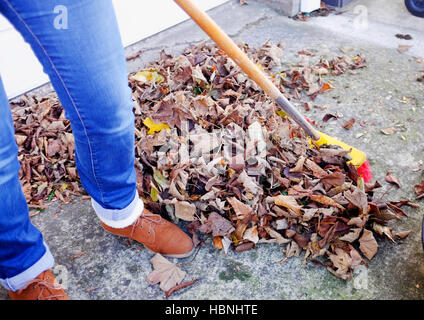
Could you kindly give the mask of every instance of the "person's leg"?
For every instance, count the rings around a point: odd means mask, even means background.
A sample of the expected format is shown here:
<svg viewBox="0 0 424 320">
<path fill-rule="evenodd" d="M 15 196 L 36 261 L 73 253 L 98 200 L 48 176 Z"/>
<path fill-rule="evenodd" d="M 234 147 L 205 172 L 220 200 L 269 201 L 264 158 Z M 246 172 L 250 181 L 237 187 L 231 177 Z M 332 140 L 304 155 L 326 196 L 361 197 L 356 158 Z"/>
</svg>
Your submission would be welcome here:
<svg viewBox="0 0 424 320">
<path fill-rule="evenodd" d="M 135 221 L 143 210 L 143 203 L 139 198 L 136 186 L 136 176 L 134 166 L 134 116 L 132 110 L 133 104 L 127 77 L 125 56 L 113 7 L 111 0 L 65 0 L 61 1 L 53 0 L 34 1 L 30 0 L 0 0 L 0 12 L 4 14 L 30 45 L 49 77 L 70 121 L 75 139 L 75 148 L 77 168 L 83 186 L 92 198 L 93 207 L 101 220 L 111 226 L 126 227 Z"/>
<path fill-rule="evenodd" d="M 43 241 L 42 234 L 30 223 L 28 208 L 25 197 L 22 191 L 18 175 L 20 165 L 17 158 L 18 150 L 15 140 L 13 122 L 8 101 L 0 78 L 0 198 L 1 202 L 0 215 L 0 281 L 6 289 L 14 291 L 20 289 L 25 285 L 27 281 L 33 279 L 42 272 L 53 266 L 53 258 L 49 250 Z"/>
<path fill-rule="evenodd" d="M 144 206 L 137 192 L 134 164 L 134 116 L 132 109 L 131 91 L 128 85 L 124 52 L 111 0 L 45 0 L 41 1 L 27 0 L 0 0 L 0 13 L 4 14 L 30 45 L 48 75 L 70 121 L 75 139 L 75 149 L 77 168 L 82 184 L 92 198 L 92 204 L 104 227 L 112 233 L 130 237 L 144 244 L 147 244 L 157 252 L 183 257 L 193 252 L 193 246 L 190 238 L 176 226 L 160 218 L 143 212 Z"/>
<path fill-rule="evenodd" d="M 135 221 L 143 210 L 143 204 L 137 193 L 134 166 L 134 117 L 132 111 L 131 91 L 128 86 L 124 53 L 111 1 L 105 0 L 84 1 L 80 0 L 55 1 L 51 0 L 33 1 L 0 0 L 0 11 L 14 26 L 31 46 L 49 76 L 70 121 L 75 139 L 77 167 L 83 186 L 92 197 L 95 210 L 103 222 L 122 227 L 126 227 Z M 13 123 L 7 98 L 1 86 L 0 91 L 0 197 L 2 204 L 0 215 L 0 282 L 8 289 L 14 291 L 24 287 L 25 283 L 53 266 L 53 257 L 44 242 L 41 234 L 29 221 L 28 208 L 18 178 L 19 163 L 17 159 L 17 148 L 14 138 Z M 56 18 L 61 14 L 67 14 L 67 29 L 58 29 Z"/>
</svg>

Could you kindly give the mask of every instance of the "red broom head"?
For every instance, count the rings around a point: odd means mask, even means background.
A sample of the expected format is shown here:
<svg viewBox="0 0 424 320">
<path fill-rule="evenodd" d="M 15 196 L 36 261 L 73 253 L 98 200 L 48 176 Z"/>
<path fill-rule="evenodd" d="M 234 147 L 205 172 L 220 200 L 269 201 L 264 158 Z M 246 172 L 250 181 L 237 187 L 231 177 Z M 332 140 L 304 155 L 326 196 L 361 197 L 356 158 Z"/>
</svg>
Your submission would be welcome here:
<svg viewBox="0 0 424 320">
<path fill-rule="evenodd" d="M 361 175 L 365 183 L 367 183 L 371 181 L 373 176 L 371 171 L 370 164 L 368 160 L 366 160 L 357 170 L 357 171 L 360 177 Z"/>
</svg>

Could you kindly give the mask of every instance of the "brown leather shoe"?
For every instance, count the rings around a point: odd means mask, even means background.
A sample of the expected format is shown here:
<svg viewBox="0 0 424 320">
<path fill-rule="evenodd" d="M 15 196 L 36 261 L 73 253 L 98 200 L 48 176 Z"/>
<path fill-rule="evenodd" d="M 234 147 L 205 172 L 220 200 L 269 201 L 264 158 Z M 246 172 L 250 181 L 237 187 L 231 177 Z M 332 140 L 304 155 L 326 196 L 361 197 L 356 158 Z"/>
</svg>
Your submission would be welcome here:
<svg viewBox="0 0 424 320">
<path fill-rule="evenodd" d="M 56 280 L 54 276 L 49 269 L 43 272 L 39 275 L 35 279 L 30 281 L 26 287 L 15 292 L 11 291 L 8 291 L 9 295 L 12 300 L 69 300 L 69 299 L 64 290 Z"/>
<path fill-rule="evenodd" d="M 146 248 L 155 253 L 159 253 L 165 256 L 173 258 L 182 258 L 190 256 L 194 251 L 194 246 L 190 237 L 174 224 L 164 219 L 160 216 L 152 213 L 145 208 L 139 218 L 130 226 L 123 228 L 113 228 L 101 223 L 104 229 L 113 234 L 126 237 L 137 241 L 145 246 Z"/>
</svg>

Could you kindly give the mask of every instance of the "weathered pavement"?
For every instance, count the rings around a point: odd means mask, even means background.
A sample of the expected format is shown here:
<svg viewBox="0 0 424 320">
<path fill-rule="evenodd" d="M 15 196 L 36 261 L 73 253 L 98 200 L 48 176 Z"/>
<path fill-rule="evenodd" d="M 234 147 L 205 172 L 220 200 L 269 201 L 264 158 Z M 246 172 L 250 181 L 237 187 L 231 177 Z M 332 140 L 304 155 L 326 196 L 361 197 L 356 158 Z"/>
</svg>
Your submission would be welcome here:
<svg viewBox="0 0 424 320">
<path fill-rule="evenodd" d="M 424 58 L 424 19 L 412 17 L 403 6 L 403 1 L 364 0 L 355 2 L 348 7 L 349 11 L 339 15 L 315 18 L 307 22 L 295 21 L 279 14 L 270 7 L 252 0 L 244 7 L 232 1 L 212 10 L 209 14 L 236 40 L 241 40 L 252 46 L 260 45 L 268 39 L 276 42 L 283 39 L 287 42 L 282 67 L 300 61 L 297 52 L 302 49 L 314 50 L 316 54 L 328 57 L 341 53 L 340 46 L 350 55 L 362 53 L 366 56 L 368 67 L 354 74 L 331 77 L 335 89 L 319 96 L 312 104 L 329 107 L 324 111 L 314 107 L 306 115 L 321 125 L 323 131 L 365 151 L 371 162 L 374 178 L 382 184 L 381 195 L 390 187 L 383 179 L 388 170 L 399 177 L 401 188 L 389 191 L 383 196 L 388 199 L 415 198 L 413 185 L 421 181 L 421 173 L 412 171 L 424 157 L 424 85 L 415 80 L 423 74 L 424 64 L 415 58 Z M 380 242 L 379 252 L 369 265 L 369 269 L 363 270 L 355 276 L 355 281 L 346 282 L 335 277 L 322 267 L 312 264 L 302 265 L 303 256 L 291 259 L 284 263 L 280 262 L 284 255 L 278 245 L 260 245 L 258 249 L 240 253 L 230 252 L 226 256 L 214 248 L 210 240 L 200 250 L 194 261 L 181 267 L 187 272 L 186 280 L 200 278 L 196 284 L 173 295 L 168 299 L 424 299 L 424 257 L 420 237 L 420 224 L 424 211 L 424 207 L 418 209 L 405 209 L 410 218 L 395 223 L 400 230 L 413 229 L 413 234 L 396 245 L 387 241 Z M 40 228 L 56 259 L 55 273 L 67 284 L 70 299 L 164 299 L 164 293 L 156 286 L 149 286 L 144 279 L 152 269 L 149 260 L 152 256 L 140 245 L 133 243 L 129 247 L 124 239 L 105 233 L 100 226 L 88 200 L 75 199 L 71 204 L 61 205 L 57 202 L 50 203 L 46 211 L 33 217 L 32 222 Z M 142 49 L 143 55 L 128 63 L 128 71 L 133 72 L 149 61 L 157 59 L 159 50 L 164 47 L 170 52 L 177 54 L 190 44 L 207 38 L 190 20 L 181 24 L 149 38 L 127 49 L 127 56 Z M 359 4 L 365 5 L 368 10 L 368 30 L 353 29 L 358 13 L 354 14 L 354 7 Z M 356 123 L 350 131 L 343 129 L 341 124 L 352 117 L 367 123 L 364 127 Z M 337 113 L 344 115 L 341 119 L 322 122 L 324 113 Z M 399 132 L 389 136 L 382 134 L 379 129 L 398 125 Z M 413 45 L 411 49 L 401 55 L 396 49 L 399 43 Z M 395 33 L 410 34 L 414 39 L 409 41 L 397 39 Z M 0 298 L 7 299 L 6 292 L 0 288 Z M 70 258 L 81 252 L 87 252 L 74 260 Z"/>
</svg>

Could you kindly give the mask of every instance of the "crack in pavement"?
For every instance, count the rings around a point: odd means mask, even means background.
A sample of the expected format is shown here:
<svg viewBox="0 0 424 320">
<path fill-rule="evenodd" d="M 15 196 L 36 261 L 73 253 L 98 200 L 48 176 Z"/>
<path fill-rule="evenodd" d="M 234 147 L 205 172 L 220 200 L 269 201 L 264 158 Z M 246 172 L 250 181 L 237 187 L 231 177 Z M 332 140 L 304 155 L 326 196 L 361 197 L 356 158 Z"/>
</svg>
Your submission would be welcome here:
<svg viewBox="0 0 424 320">
<path fill-rule="evenodd" d="M 208 38 L 204 38 L 200 39 L 196 39 L 188 40 L 180 42 L 176 42 L 168 45 L 164 45 L 151 47 L 143 48 L 141 43 L 139 48 L 131 50 L 133 51 L 137 51 L 137 49 L 141 49 L 144 53 L 149 52 L 161 50 L 165 48 L 171 48 L 183 46 L 189 46 L 195 44 L 201 43 L 203 41 L 213 41 Z M 231 38 L 235 38 L 238 37 L 246 31 L 253 27 L 258 26 L 262 22 L 270 18 L 268 15 L 266 15 L 254 20 L 256 21 L 249 22 L 240 27 L 238 31 L 227 35 Z M 137 43 L 132 46 L 137 46 Z M 157 34 L 152 37 L 157 35 Z"/>
</svg>

